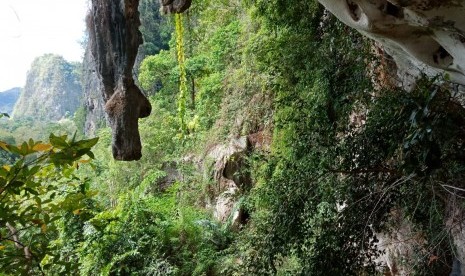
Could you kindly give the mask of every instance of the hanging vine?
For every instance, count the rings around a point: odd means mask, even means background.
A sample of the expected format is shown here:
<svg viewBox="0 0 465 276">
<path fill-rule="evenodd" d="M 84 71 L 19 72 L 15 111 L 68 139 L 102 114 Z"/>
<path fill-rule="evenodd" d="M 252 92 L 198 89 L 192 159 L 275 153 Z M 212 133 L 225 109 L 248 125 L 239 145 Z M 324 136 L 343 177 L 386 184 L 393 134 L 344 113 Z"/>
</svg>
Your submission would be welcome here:
<svg viewBox="0 0 465 276">
<path fill-rule="evenodd" d="M 187 90 L 187 81 L 185 63 L 184 45 L 183 36 L 184 31 L 183 26 L 181 13 L 175 13 L 176 37 L 176 42 L 177 58 L 179 66 L 180 74 L 180 79 L 178 101 L 178 114 L 180 125 L 181 134 L 182 136 L 187 132 L 186 115 Z"/>
</svg>

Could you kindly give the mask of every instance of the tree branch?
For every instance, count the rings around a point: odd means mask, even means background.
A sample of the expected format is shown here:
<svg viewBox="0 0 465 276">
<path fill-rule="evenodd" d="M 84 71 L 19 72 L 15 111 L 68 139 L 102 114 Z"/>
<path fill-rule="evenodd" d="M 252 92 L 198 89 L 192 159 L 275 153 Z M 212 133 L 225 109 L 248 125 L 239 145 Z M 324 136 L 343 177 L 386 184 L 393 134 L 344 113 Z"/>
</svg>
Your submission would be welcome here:
<svg viewBox="0 0 465 276">
<path fill-rule="evenodd" d="M 336 173 L 347 174 L 354 175 L 352 174 L 372 173 L 386 173 L 396 175 L 401 175 L 398 170 L 391 169 L 380 167 L 374 168 L 355 169 L 353 170 L 343 170 L 329 169 L 329 172 Z"/>
</svg>

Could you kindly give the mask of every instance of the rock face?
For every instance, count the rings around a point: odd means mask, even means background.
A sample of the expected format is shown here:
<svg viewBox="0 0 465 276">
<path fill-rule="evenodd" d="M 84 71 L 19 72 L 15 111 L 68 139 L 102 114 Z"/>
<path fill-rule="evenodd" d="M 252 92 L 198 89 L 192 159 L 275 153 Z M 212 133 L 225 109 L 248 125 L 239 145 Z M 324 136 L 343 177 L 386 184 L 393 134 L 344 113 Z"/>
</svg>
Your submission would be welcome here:
<svg viewBox="0 0 465 276">
<path fill-rule="evenodd" d="M 4 113 L 11 114 L 13 110 L 14 106 L 18 99 L 20 94 L 20 89 L 20 87 L 13 88 L 6 91 L 0 92 L 0 113 Z"/>
<path fill-rule="evenodd" d="M 141 158 L 141 144 L 138 129 L 138 119 L 149 116 L 151 111 L 151 104 L 134 83 L 133 74 L 133 68 L 139 46 L 142 42 L 142 37 L 139 28 L 140 24 L 138 6 L 140 0 L 92 0 L 92 8 L 87 19 L 91 52 L 96 64 L 97 72 L 103 84 L 102 93 L 105 104 L 105 110 L 108 116 L 108 120 L 113 132 L 112 149 L 114 158 L 118 160 L 137 160 Z"/>
<path fill-rule="evenodd" d="M 220 144 L 210 149 L 206 156 L 207 159 L 214 161 L 213 166 L 213 178 L 217 184 L 213 192 L 215 204 L 213 212 L 216 219 L 224 223 L 231 217 L 231 224 L 236 225 L 240 224 L 240 208 L 235 208 L 236 201 L 243 186 L 250 184 L 250 177 L 246 174 L 241 173 L 245 166 L 245 159 L 249 151 L 249 142 L 246 136 L 230 140 L 229 144 L 225 145 Z"/>
<path fill-rule="evenodd" d="M 214 217 L 219 221 L 230 225 L 234 229 L 238 229 L 248 221 L 249 215 L 242 205 L 241 196 L 253 186 L 248 159 L 253 152 L 269 152 L 271 143 L 271 134 L 266 131 L 261 131 L 249 135 L 231 139 L 227 144 L 218 144 L 209 148 L 204 157 L 200 160 L 194 161 L 199 165 L 198 169 L 206 173 L 205 178 L 213 180 L 215 184 L 210 187 L 210 200 L 207 204 L 207 208 L 211 208 Z M 194 160 L 184 160 L 191 162 Z"/>
<path fill-rule="evenodd" d="M 162 7 L 162 12 L 166 14 L 171 13 L 181 13 L 187 10 L 191 5 L 192 0 L 160 0 L 160 4 Z"/>
<path fill-rule="evenodd" d="M 84 100 L 84 106 L 86 113 L 85 123 L 84 128 L 84 133 L 88 136 L 94 136 L 99 128 L 105 126 L 106 122 L 106 116 L 104 108 L 104 102 L 101 95 L 102 87 L 103 85 L 96 71 L 96 66 L 95 62 L 93 58 L 89 47 L 87 47 L 84 57 L 83 64 L 83 80 L 82 80 Z"/>
<path fill-rule="evenodd" d="M 451 276 L 465 275 L 465 211 L 461 203 L 461 198 L 456 195 L 450 197 L 448 201 L 448 209 L 449 215 L 446 224 L 454 243 L 456 248 L 455 257 L 456 258 L 454 262 L 452 271 Z"/>
<path fill-rule="evenodd" d="M 365 35 L 381 43 L 389 54 L 394 58 L 399 69 L 398 74 L 400 82 L 410 81 L 404 77 L 410 75 L 414 78 L 422 72 L 430 76 L 435 76 L 439 74 L 447 74 L 453 82 L 465 85 L 465 0 L 446 0 L 442 1 L 424 0 L 319 0 L 328 10 L 346 24 L 356 29 Z"/>
<path fill-rule="evenodd" d="M 385 233 L 378 233 L 377 236 L 378 241 L 377 246 L 379 251 L 383 252 L 376 261 L 378 263 L 386 266 L 390 273 L 390 275 L 414 275 L 415 271 L 415 256 L 418 256 L 418 249 L 426 247 L 426 242 L 421 232 L 415 229 L 414 225 L 404 216 L 402 210 L 398 209 L 390 212 L 389 227 Z"/>
<path fill-rule="evenodd" d="M 26 84 L 13 111 L 13 118 L 25 118 L 29 117 L 35 119 L 57 121 L 64 117 L 73 115 L 76 110 L 80 105 L 82 93 L 79 77 L 77 71 L 80 69 L 78 65 L 67 62 L 63 57 L 51 54 L 47 54 L 35 59 L 27 75 Z"/>
<path fill-rule="evenodd" d="M 240 229 L 249 220 L 249 215 L 242 205 L 241 196 L 253 186 L 249 164 L 247 160 L 252 152 L 262 151 L 266 151 L 270 145 L 271 141 L 264 132 L 258 132 L 250 135 L 232 139 L 226 144 L 218 144 L 210 148 L 202 159 L 197 161 L 199 165 L 199 170 L 203 170 L 206 173 L 205 178 L 213 180 L 215 184 L 208 188 L 210 197 L 206 207 L 211 209 L 213 215 L 219 222 L 227 224 L 234 229 Z"/>
</svg>

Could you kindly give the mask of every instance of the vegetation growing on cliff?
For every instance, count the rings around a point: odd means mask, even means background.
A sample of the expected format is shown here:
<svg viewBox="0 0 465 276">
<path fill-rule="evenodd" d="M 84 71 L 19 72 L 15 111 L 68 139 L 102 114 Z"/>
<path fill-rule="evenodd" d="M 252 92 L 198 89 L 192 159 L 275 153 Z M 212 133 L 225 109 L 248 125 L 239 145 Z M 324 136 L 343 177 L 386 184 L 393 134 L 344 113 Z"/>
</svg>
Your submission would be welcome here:
<svg viewBox="0 0 465 276">
<path fill-rule="evenodd" d="M 150 53 L 142 62 L 139 72 L 139 82 L 150 98 L 154 114 L 139 122 L 144 154 L 139 162 L 122 163 L 111 160 L 109 129 L 99 129 L 100 142 L 92 149 L 93 167 L 78 165 L 79 169 L 61 179 L 66 170 L 50 171 L 51 176 L 26 169 L 35 180 L 60 188 L 56 183 L 75 183 L 75 194 L 93 196 L 79 202 L 79 208 L 39 209 L 40 223 L 21 232 L 22 240 L 41 232 L 43 223 L 47 225 L 47 239 L 40 243 L 43 254 L 30 267 L 24 258 L 22 269 L 52 275 L 372 275 L 384 271 L 377 265 L 379 233 L 395 228 L 399 219 L 413 226 L 412 238 L 423 248 L 408 260 L 408 267 L 421 276 L 448 274 L 454 253 L 445 221 L 448 196 L 458 188 L 465 172 L 463 136 L 464 110 L 457 102 L 457 96 L 443 81 L 422 79 L 410 93 L 390 87 L 374 89 L 372 81 L 378 77 L 367 68 L 377 63 L 369 42 L 330 16 L 315 2 L 271 0 L 224 1 L 196 0 L 188 14 L 177 18 L 178 31 L 172 34 L 168 45 L 146 46 Z M 210 164 L 207 155 L 211 149 L 244 135 L 249 142 L 245 156 L 233 155 L 238 167 L 230 179 L 252 179 L 237 184 L 239 192 L 234 195 L 234 206 L 243 216 L 243 220 L 234 220 L 234 210 L 226 221 L 220 222 L 212 216 L 222 183 L 214 173 L 217 160 Z M 165 26 L 145 24 L 142 29 L 145 37 L 170 37 L 162 32 L 174 29 L 175 20 L 166 19 Z M 56 215 L 56 220 L 45 223 L 44 213 Z M 31 200 L 49 200 L 48 195 L 30 196 Z M 0 245 L 0 258 L 9 258 L 4 248 Z M 10 266 L 7 272 L 13 275 L 19 271 Z M 185 54 L 185 59 L 179 63 L 179 54 Z M 86 142 L 86 154 L 93 143 Z M 183 101 L 179 104 L 180 83 Z M 46 204 L 59 204 L 51 198 Z M 37 146 L 32 141 L 26 148 Z M 221 171 L 220 179 L 229 172 Z M 8 153 L 13 151 L 4 144 Z"/>
<path fill-rule="evenodd" d="M 57 121 L 63 118 L 72 116 L 76 110 L 81 104 L 81 98 L 82 94 L 80 80 L 80 65 L 67 62 L 63 57 L 51 54 L 46 54 L 34 60 L 28 73 L 25 86 L 16 105 L 12 116 L 19 119 L 31 118 L 36 120 Z"/>
</svg>

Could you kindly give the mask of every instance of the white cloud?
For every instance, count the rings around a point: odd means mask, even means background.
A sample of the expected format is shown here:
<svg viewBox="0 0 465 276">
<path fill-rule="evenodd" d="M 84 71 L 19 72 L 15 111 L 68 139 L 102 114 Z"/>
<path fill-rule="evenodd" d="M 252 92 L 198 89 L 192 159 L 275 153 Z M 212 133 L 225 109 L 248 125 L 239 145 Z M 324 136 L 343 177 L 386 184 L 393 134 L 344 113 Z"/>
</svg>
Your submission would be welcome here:
<svg viewBox="0 0 465 276">
<path fill-rule="evenodd" d="M 59 54 L 69 61 L 81 61 L 83 52 L 80 42 L 84 36 L 85 24 L 84 19 L 88 9 L 87 0 L 0 0 L 0 92 L 16 86 L 24 86 L 26 74 L 34 58 L 47 53 Z"/>
</svg>

